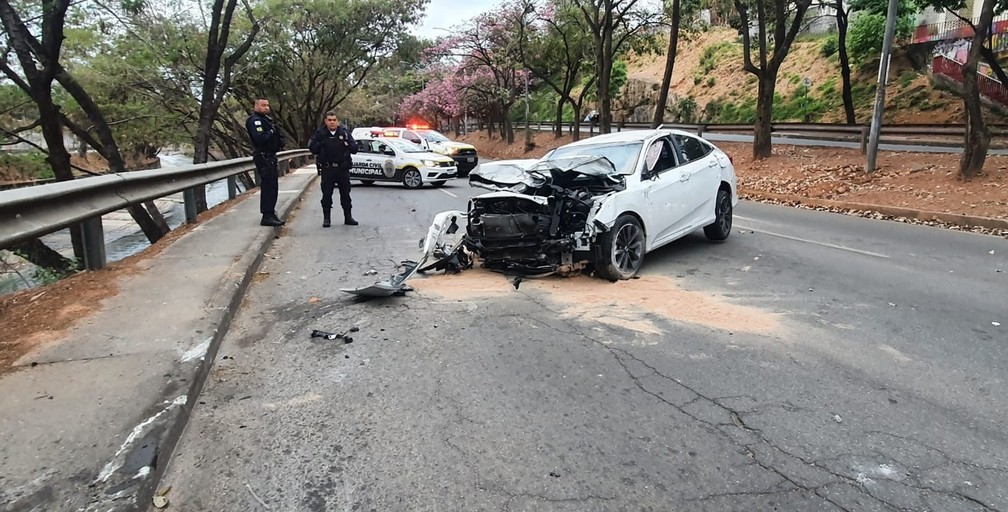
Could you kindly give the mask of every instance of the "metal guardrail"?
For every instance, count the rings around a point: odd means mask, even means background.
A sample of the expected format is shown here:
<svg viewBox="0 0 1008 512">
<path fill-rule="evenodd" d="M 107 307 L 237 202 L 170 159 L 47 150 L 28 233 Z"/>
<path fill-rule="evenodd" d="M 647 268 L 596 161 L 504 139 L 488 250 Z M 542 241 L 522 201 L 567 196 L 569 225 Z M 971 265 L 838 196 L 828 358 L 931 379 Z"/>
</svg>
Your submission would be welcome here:
<svg viewBox="0 0 1008 512">
<path fill-rule="evenodd" d="M 35 238 L 67 227 L 80 225 L 85 246 L 85 268 L 95 269 L 105 266 L 104 234 L 100 217 L 107 213 L 225 179 L 229 180 L 229 198 L 235 198 L 234 175 L 256 169 L 251 158 L 239 158 L 217 162 L 179 167 L 109 174 L 10 190 L 0 191 L 0 248 Z M 298 165 L 311 154 L 305 148 L 277 153 L 281 176 L 285 174 L 292 160 Z M 187 220 L 195 218 L 194 195 L 185 193 Z"/>
<path fill-rule="evenodd" d="M 862 124 L 791 123 L 771 123 L 771 135 L 798 137 L 821 140 L 844 141 L 859 141 L 863 153 L 866 149 L 871 126 Z M 899 140 L 902 145 L 932 145 L 939 139 L 947 141 L 964 139 L 966 127 L 962 124 L 890 124 L 880 126 L 880 136 Z M 702 136 L 705 132 L 753 134 L 753 124 L 700 124 L 666 123 L 662 127 L 678 129 Z M 1008 144 L 1008 124 L 988 124 L 993 143 Z M 651 127 L 651 122 L 612 122 L 612 131 L 647 129 Z M 553 125 L 554 121 L 530 121 L 529 125 L 538 130 L 546 130 Z M 591 134 L 597 133 L 597 125 L 592 127 L 587 123 L 581 122 L 582 129 L 589 128 Z M 566 133 L 571 133 L 573 124 L 568 122 L 563 125 Z M 516 131 L 524 129 L 524 122 L 519 121 L 514 124 Z"/>
</svg>

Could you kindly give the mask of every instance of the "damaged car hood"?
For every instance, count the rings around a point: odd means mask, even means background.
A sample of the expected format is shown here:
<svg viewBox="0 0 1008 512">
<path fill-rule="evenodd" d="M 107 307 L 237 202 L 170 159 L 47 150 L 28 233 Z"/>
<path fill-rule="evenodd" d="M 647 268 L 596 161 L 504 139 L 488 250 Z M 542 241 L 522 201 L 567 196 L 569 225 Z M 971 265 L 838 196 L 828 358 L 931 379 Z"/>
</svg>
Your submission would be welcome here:
<svg viewBox="0 0 1008 512">
<path fill-rule="evenodd" d="M 506 160 L 482 164 L 470 174 L 470 185 L 494 191 L 504 191 L 525 194 L 532 194 L 549 185 L 564 187 L 576 186 L 581 184 L 620 190 L 625 186 L 624 178 L 606 157 L 589 155 L 574 156 L 548 160 Z M 588 183 L 578 183 L 587 180 Z"/>
</svg>

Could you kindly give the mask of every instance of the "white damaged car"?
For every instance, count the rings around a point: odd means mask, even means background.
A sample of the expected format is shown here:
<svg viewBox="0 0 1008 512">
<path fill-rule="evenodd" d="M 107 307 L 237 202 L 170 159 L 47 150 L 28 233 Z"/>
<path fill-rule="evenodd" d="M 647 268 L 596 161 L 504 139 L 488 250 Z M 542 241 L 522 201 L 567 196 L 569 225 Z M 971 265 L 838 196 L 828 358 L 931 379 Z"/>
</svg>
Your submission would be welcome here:
<svg viewBox="0 0 1008 512">
<path fill-rule="evenodd" d="M 738 203 L 735 170 L 729 156 L 706 140 L 680 130 L 658 129 L 615 133 L 593 137 L 557 148 L 537 161 L 506 161 L 481 164 L 470 176 L 470 184 L 494 191 L 471 198 L 467 212 L 453 212 L 467 220 L 464 247 L 480 259 L 484 267 L 515 275 L 575 274 L 592 267 L 597 276 L 611 280 L 630 279 L 639 272 L 645 254 L 701 228 L 711 241 L 725 241 L 731 232 L 733 207 Z"/>
</svg>

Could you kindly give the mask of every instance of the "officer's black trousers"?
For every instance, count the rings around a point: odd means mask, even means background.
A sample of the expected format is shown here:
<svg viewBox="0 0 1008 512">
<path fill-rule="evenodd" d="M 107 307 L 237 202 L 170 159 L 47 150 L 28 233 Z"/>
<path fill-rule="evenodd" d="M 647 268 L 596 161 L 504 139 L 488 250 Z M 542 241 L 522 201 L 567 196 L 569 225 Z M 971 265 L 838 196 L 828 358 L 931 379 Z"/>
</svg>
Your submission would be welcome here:
<svg viewBox="0 0 1008 512">
<path fill-rule="evenodd" d="M 260 211 L 262 215 L 270 214 L 274 214 L 278 196 L 278 168 L 276 156 L 275 154 L 257 152 L 253 156 L 253 160 L 260 178 Z"/>
<path fill-rule="evenodd" d="M 343 210 L 347 211 L 351 209 L 351 202 L 350 191 L 351 189 L 349 171 L 348 169 L 336 167 L 323 167 L 321 170 L 321 188 L 322 194 L 321 205 L 324 210 L 331 209 L 333 204 L 333 199 L 332 199 L 334 188 L 339 187 L 340 204 Z"/>
</svg>

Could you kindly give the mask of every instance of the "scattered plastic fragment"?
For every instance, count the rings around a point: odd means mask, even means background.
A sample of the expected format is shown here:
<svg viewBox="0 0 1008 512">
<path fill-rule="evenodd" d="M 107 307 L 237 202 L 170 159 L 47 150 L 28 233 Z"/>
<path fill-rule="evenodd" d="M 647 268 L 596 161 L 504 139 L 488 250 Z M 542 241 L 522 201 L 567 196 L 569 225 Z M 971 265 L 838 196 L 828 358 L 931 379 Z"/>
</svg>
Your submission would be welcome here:
<svg viewBox="0 0 1008 512">
<path fill-rule="evenodd" d="M 842 419 L 841 416 L 835 414 L 833 418 L 836 423 L 842 423 Z"/>
<path fill-rule="evenodd" d="M 319 337 L 330 340 L 341 339 L 347 344 L 352 343 L 354 338 L 346 335 L 346 333 L 332 333 L 315 329 L 312 331 L 311 336 L 312 338 Z M 359 328 L 353 327 L 346 332 L 359 332 Z"/>
<path fill-rule="evenodd" d="M 888 305 L 892 307 L 897 307 L 897 304 L 893 303 L 894 302 L 889 302 Z"/>
<path fill-rule="evenodd" d="M 993 326 L 998 327 L 1001 325 L 999 322 L 993 321 L 992 324 Z"/>
</svg>

